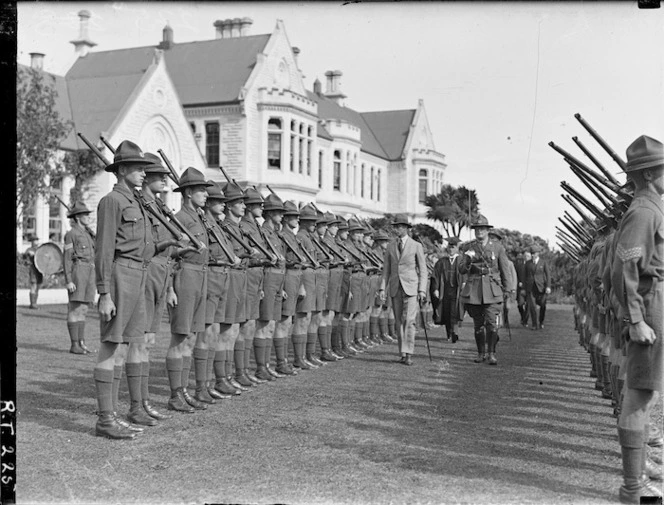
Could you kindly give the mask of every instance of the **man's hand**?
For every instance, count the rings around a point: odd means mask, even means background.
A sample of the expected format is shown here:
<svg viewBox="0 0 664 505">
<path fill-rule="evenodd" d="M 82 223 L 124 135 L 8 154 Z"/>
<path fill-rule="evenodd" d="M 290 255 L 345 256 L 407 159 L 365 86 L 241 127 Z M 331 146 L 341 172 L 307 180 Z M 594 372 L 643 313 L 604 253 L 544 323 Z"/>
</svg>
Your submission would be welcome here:
<svg viewBox="0 0 664 505">
<path fill-rule="evenodd" d="M 298 298 L 304 298 L 306 295 L 306 290 L 304 286 L 305 285 L 301 285 L 298 291 Z"/>
<path fill-rule="evenodd" d="M 173 288 L 169 286 L 166 297 L 166 302 L 169 307 L 174 308 L 178 305 L 178 301 L 177 296 Z"/>
<path fill-rule="evenodd" d="M 233 266 L 237 266 L 240 265 L 242 260 L 238 256 L 234 256 L 233 265 Z"/>
<path fill-rule="evenodd" d="M 433 294 L 436 299 L 440 298 L 440 295 L 439 290 L 434 290 Z"/>
<path fill-rule="evenodd" d="M 171 255 L 172 259 L 177 259 L 188 252 L 197 252 L 198 250 L 195 246 L 191 245 L 187 245 L 187 246 L 182 247 L 174 249 L 174 250 Z"/>
<path fill-rule="evenodd" d="M 284 290 L 282 290 L 282 299 L 284 300 L 288 300 L 288 295 L 286 291 Z"/>
<path fill-rule="evenodd" d="M 552 293 L 551 292 L 551 288 L 549 287 L 548 287 L 545 289 L 545 293 L 548 294 Z"/>
<path fill-rule="evenodd" d="M 109 322 L 116 314 L 116 307 L 114 303 L 111 298 L 110 293 L 100 295 L 98 304 L 98 310 L 100 318 L 103 322 Z"/>
<path fill-rule="evenodd" d="M 264 292 L 261 288 L 261 290 L 259 290 L 259 300 L 262 300 L 264 297 Z"/>
<path fill-rule="evenodd" d="M 476 254 L 474 250 L 469 250 L 464 253 L 464 254 L 471 258 L 474 258 Z"/>
<path fill-rule="evenodd" d="M 381 302 L 385 302 L 386 298 L 386 294 L 384 289 L 379 289 L 378 294 L 381 301 Z"/>
<path fill-rule="evenodd" d="M 417 297 L 418 295 L 418 300 L 421 305 L 425 303 L 426 301 L 426 293 L 423 291 L 419 291 Z"/>
<path fill-rule="evenodd" d="M 69 293 L 72 294 L 76 291 L 76 286 L 73 282 L 69 282 L 68 284 L 67 282 L 66 288 Z"/>
<path fill-rule="evenodd" d="M 653 329 L 644 321 L 639 322 L 629 326 L 629 331 L 630 341 L 640 344 L 645 345 L 652 345 L 655 341 L 657 337 Z"/>
</svg>

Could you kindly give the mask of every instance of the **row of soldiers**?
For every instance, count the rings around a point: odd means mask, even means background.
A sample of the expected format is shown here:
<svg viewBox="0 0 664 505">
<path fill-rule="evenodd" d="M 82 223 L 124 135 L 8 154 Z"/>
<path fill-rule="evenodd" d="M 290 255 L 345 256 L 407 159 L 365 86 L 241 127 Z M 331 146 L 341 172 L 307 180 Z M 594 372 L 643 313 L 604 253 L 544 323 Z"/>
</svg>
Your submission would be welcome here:
<svg viewBox="0 0 664 505">
<path fill-rule="evenodd" d="M 659 141 L 642 135 L 629 146 L 624 168 L 628 181 L 620 189 L 621 196 L 614 207 L 598 214 L 602 219 L 575 235 L 576 241 L 566 240 L 566 248 L 577 263 L 574 268 L 575 292 L 574 323 L 579 335 L 579 342 L 590 354 L 590 376 L 596 378 L 595 387 L 605 399 L 611 400 L 614 415 L 618 420 L 618 438 L 621 448 L 624 481 L 619 491 L 620 500 L 625 503 L 638 503 L 643 497 L 662 498 L 662 490 L 651 481 L 662 481 L 661 455 L 652 449 L 664 445 L 661 426 L 650 425 L 651 411 L 662 389 L 662 344 L 664 320 L 664 208 L 662 200 L 664 193 L 664 147 Z"/>
<path fill-rule="evenodd" d="M 156 409 L 149 399 L 150 348 L 154 345 L 164 311 L 168 309 L 171 336 L 165 362 L 171 393 L 167 409 L 189 414 L 267 383 L 365 352 L 376 345 L 394 342 L 395 326 L 389 299 L 380 293 L 382 260 L 389 238 L 385 231 L 376 231 L 356 218 L 345 219 L 308 204 L 300 207 L 291 201 L 282 201 L 274 192 L 265 198 L 254 188 L 243 189 L 231 179 L 223 187 L 191 167 L 184 171 L 175 190 L 183 195 L 182 209 L 170 219 L 158 196 L 165 190 L 169 170 L 155 154 L 143 153 L 135 143 L 123 141 L 106 170 L 117 175 L 118 182 L 98 205 L 96 238 L 83 227 L 90 211 L 79 203 L 69 212 L 74 224 L 65 242 L 65 269 L 71 301 L 68 321 L 73 353 L 86 352 L 82 330 L 87 305 L 94 300 L 94 287 L 98 291 L 101 343 L 94 375 L 98 406 L 97 435 L 115 439 L 131 439 L 148 427 L 172 416 Z M 124 367 L 131 402 L 126 420 L 118 415 L 118 393 Z M 177 222 L 186 232 L 186 237 L 178 237 L 170 222 Z M 194 371 L 195 388 L 189 392 L 191 367 Z M 251 351 L 257 368 L 250 370 Z M 276 366 L 272 366 L 272 351 L 276 356 Z"/>
</svg>

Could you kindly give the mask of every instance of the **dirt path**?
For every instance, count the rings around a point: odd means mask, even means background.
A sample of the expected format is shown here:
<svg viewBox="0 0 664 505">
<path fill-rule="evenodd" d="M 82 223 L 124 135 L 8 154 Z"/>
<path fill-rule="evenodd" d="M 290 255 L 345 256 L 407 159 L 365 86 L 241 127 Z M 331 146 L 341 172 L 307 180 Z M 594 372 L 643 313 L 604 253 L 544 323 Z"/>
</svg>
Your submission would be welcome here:
<svg viewBox="0 0 664 505">
<path fill-rule="evenodd" d="M 69 355 L 63 306 L 33 311 L 18 309 L 18 391 L 19 409 L 18 502 L 209 503 L 600 503 L 615 502 L 620 481 L 620 464 L 615 425 L 609 405 L 592 387 L 587 353 L 576 342 L 570 307 L 550 307 L 544 332 L 533 332 L 519 326 L 512 329 L 512 339 L 502 330 L 498 351 L 499 366 L 472 363 L 476 353 L 469 319 L 461 330 L 461 339 L 456 345 L 443 340 L 441 329 L 429 330 L 434 362 L 427 360 L 423 334 L 418 338 L 415 365 L 408 367 L 395 363 L 397 345 L 383 345 L 360 356 L 272 383 L 193 415 L 179 415 L 127 443 L 94 437 L 94 389 L 91 377 L 94 358 Z M 151 391 L 156 404 L 164 408 L 169 393 L 163 363 L 168 339 L 162 335 L 154 352 Z M 88 325 L 89 341 L 95 342 L 96 321 Z M 126 412 L 128 399 L 123 380 L 121 402 Z"/>
</svg>

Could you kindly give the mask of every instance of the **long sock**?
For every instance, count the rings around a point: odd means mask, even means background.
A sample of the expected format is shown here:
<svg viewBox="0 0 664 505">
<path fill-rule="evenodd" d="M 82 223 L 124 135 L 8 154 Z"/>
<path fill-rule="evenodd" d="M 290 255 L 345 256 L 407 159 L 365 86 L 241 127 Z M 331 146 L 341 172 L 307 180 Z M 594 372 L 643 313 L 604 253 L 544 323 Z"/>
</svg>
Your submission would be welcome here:
<svg viewBox="0 0 664 505">
<path fill-rule="evenodd" d="M 276 348 L 274 342 L 274 338 L 268 338 L 267 340 L 266 338 L 266 343 L 263 353 L 264 351 L 264 360 L 265 364 L 269 367 L 270 366 L 273 348 L 275 349 L 275 354 L 276 352 Z"/>
<path fill-rule="evenodd" d="M 283 364 L 285 361 L 285 351 L 284 338 L 275 338 L 273 339 L 276 358 L 277 364 Z"/>
<path fill-rule="evenodd" d="M 370 336 L 371 335 L 379 335 L 380 330 L 379 329 L 379 318 L 376 316 L 370 316 L 369 325 Z"/>
<path fill-rule="evenodd" d="M 233 374 L 234 360 L 234 351 L 232 350 L 227 350 L 223 352 L 225 352 L 226 360 L 226 367 L 225 365 L 226 372 L 226 376 L 232 375 Z"/>
<path fill-rule="evenodd" d="M 197 388 L 202 386 L 205 384 L 207 377 L 207 369 L 208 349 L 194 348 L 193 351 L 193 356 L 195 372 L 195 379 Z"/>
<path fill-rule="evenodd" d="M 207 381 L 213 380 L 215 376 L 214 373 L 214 364 L 216 352 L 214 348 L 209 348 L 208 351 L 207 361 L 206 376 Z"/>
<path fill-rule="evenodd" d="M 318 341 L 320 345 L 321 351 L 325 351 L 328 348 L 326 344 L 326 335 L 327 331 L 326 327 L 323 327 L 319 326 L 317 330 Z"/>
<path fill-rule="evenodd" d="M 289 352 L 290 347 L 289 342 L 292 339 L 288 336 L 287 336 L 283 338 L 283 343 L 284 357 L 288 363 L 290 361 Z"/>
<path fill-rule="evenodd" d="M 141 362 L 136 363 L 132 362 L 126 362 L 125 367 L 128 387 L 131 404 L 131 409 L 132 409 L 141 404 L 141 386 L 142 364 Z"/>
<path fill-rule="evenodd" d="M 366 320 L 368 321 L 363 321 L 362 326 L 362 338 L 368 338 L 370 335 L 370 321 Z"/>
<path fill-rule="evenodd" d="M 85 339 L 85 333 L 86 321 L 79 321 L 78 324 L 78 340 L 80 341 L 84 341 Z"/>
<path fill-rule="evenodd" d="M 143 361 L 141 364 L 141 395 L 142 401 L 149 400 L 149 385 L 150 361 Z"/>
<path fill-rule="evenodd" d="M 393 318 L 388 318 L 388 321 L 389 335 L 394 337 L 396 336 L 396 332 L 395 319 Z"/>
<path fill-rule="evenodd" d="M 182 358 L 170 358 L 166 357 L 166 368 L 168 376 L 171 392 L 175 392 L 182 387 L 182 376 L 183 362 Z"/>
<path fill-rule="evenodd" d="M 266 339 L 261 339 L 255 338 L 253 342 L 254 352 L 257 367 L 261 367 L 265 366 L 265 348 L 267 343 Z"/>
<path fill-rule="evenodd" d="M 191 356 L 183 356 L 182 361 L 182 373 L 181 384 L 182 388 L 186 389 L 188 387 L 189 383 L 190 372 L 191 364 L 192 359 Z"/>
<path fill-rule="evenodd" d="M 326 326 L 326 330 L 325 337 L 326 348 L 329 349 L 332 347 L 332 337 L 333 327 L 330 323 L 330 325 Z"/>
<path fill-rule="evenodd" d="M 329 334 L 330 342 L 330 347 L 334 350 L 339 350 L 341 347 L 340 342 L 339 325 L 332 325 L 327 328 L 330 328 L 330 336 Z"/>
<path fill-rule="evenodd" d="M 79 330 L 78 322 L 67 322 L 67 327 L 71 342 L 74 343 L 78 342 L 79 339 L 78 334 L 78 328 Z"/>
<path fill-rule="evenodd" d="M 340 320 L 338 325 L 339 331 L 338 329 L 341 339 L 342 347 L 346 347 L 349 343 L 348 336 L 349 325 L 347 320 Z"/>
<path fill-rule="evenodd" d="M 113 411 L 118 412 L 118 403 L 120 383 L 122 376 L 123 371 L 123 367 L 116 365 L 113 370 L 114 370 L 114 375 L 113 380 L 112 391 Z"/>
<path fill-rule="evenodd" d="M 99 368 L 95 368 L 93 374 L 95 385 L 98 407 L 98 414 L 106 413 L 110 413 L 114 411 L 113 394 L 114 371 Z"/>
<path fill-rule="evenodd" d="M 483 329 L 478 329 L 480 330 L 475 330 L 475 337 L 477 349 L 480 354 L 484 353 L 485 341 L 485 333 Z"/>
<path fill-rule="evenodd" d="M 379 330 L 381 335 L 385 335 L 388 334 L 388 319 L 385 317 L 380 317 L 378 318 Z"/>
<path fill-rule="evenodd" d="M 304 356 L 303 351 L 303 346 L 306 341 L 306 335 L 298 334 L 293 334 L 292 337 L 293 347 L 295 360 L 301 358 Z"/>
<path fill-rule="evenodd" d="M 315 353 L 316 349 L 316 343 L 318 335 L 317 334 L 317 333 L 310 332 L 312 333 L 307 332 L 306 349 L 306 354 L 307 356 L 312 355 Z"/>
<path fill-rule="evenodd" d="M 250 366 L 251 356 L 251 352 L 253 348 L 253 339 L 252 338 L 251 343 L 245 341 L 244 360 L 244 369 L 248 369 Z M 255 357 L 254 355 L 254 359 L 255 361 Z"/>
<path fill-rule="evenodd" d="M 358 341 L 362 339 L 363 327 L 364 327 L 363 323 L 360 322 L 355 324 L 355 332 L 354 337 L 356 341 Z"/>
<path fill-rule="evenodd" d="M 244 361 L 245 345 L 244 340 L 239 340 L 235 342 L 234 350 L 234 354 L 235 374 L 239 373 L 244 367 Z"/>
<path fill-rule="evenodd" d="M 226 377 L 226 351 L 214 351 L 214 359 L 213 366 L 215 379 L 217 382 Z"/>
</svg>

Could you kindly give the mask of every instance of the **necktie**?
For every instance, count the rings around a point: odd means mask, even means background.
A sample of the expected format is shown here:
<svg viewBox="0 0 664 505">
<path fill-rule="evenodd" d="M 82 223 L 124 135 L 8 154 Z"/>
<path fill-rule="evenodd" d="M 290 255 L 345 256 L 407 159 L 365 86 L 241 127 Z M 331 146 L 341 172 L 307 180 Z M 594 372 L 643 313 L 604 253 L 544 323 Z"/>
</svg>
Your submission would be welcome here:
<svg viewBox="0 0 664 505">
<path fill-rule="evenodd" d="M 399 255 L 401 255 L 403 250 L 403 242 L 400 238 L 398 241 L 398 249 Z"/>
</svg>

